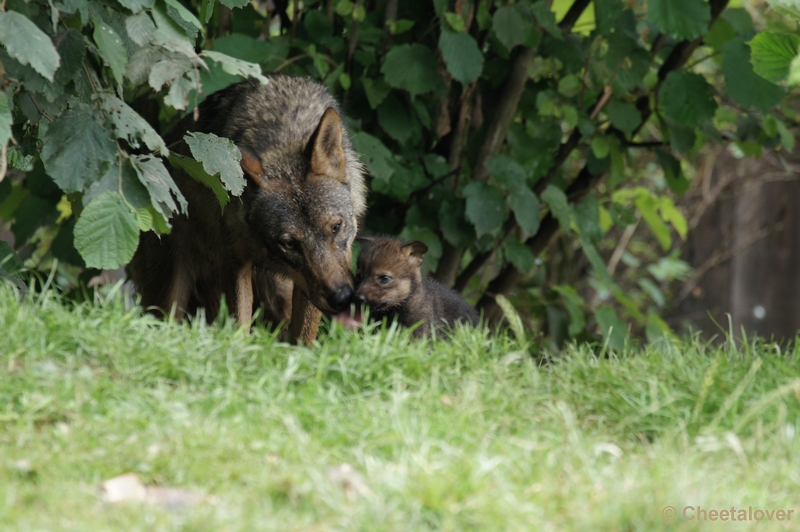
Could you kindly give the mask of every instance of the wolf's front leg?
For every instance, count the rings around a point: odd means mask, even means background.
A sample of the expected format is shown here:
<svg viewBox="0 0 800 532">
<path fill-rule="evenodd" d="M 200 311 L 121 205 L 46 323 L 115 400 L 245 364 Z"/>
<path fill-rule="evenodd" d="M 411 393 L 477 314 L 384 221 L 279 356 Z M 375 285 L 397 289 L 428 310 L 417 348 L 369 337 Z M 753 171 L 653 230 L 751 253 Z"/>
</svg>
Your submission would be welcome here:
<svg viewBox="0 0 800 532">
<path fill-rule="evenodd" d="M 309 346 L 316 339 L 320 323 L 322 313 L 308 299 L 299 287 L 295 285 L 293 290 L 292 301 L 292 312 L 290 325 L 291 339 L 296 344 Z"/>
<path fill-rule="evenodd" d="M 241 266 L 237 273 L 236 286 L 236 312 L 238 325 L 246 328 L 248 333 L 250 330 L 250 323 L 252 319 L 253 309 L 253 295 L 252 272 L 253 274 L 252 262 L 248 262 Z"/>
</svg>

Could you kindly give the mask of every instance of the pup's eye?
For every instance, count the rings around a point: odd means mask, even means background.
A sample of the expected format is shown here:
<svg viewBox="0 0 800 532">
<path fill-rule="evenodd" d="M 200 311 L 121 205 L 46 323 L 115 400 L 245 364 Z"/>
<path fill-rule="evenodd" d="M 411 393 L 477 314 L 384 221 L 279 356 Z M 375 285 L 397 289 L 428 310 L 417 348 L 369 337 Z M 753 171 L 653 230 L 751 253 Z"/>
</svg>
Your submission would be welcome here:
<svg viewBox="0 0 800 532">
<path fill-rule="evenodd" d="M 335 235 L 340 231 L 342 223 L 340 222 L 336 224 L 335 224 L 332 229 L 332 233 Z"/>
<path fill-rule="evenodd" d="M 384 284 L 388 283 L 391 279 L 391 277 L 386 275 L 382 275 L 378 277 L 378 279 L 379 283 Z"/>
<path fill-rule="evenodd" d="M 298 241 L 293 239 L 288 239 L 283 241 L 282 242 L 282 246 L 287 250 L 293 250 L 297 247 Z"/>
</svg>

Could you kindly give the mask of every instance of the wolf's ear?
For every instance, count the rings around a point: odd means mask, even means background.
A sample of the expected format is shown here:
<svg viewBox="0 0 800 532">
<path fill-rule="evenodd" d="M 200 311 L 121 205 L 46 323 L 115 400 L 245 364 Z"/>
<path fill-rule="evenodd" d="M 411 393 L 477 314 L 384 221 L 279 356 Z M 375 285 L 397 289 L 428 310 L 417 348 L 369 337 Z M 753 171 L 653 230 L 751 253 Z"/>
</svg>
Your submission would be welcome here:
<svg viewBox="0 0 800 532">
<path fill-rule="evenodd" d="M 361 244 L 369 244 L 377 240 L 373 237 L 361 236 L 358 237 L 356 237 L 355 241 Z"/>
<path fill-rule="evenodd" d="M 345 163 L 345 157 L 342 145 L 343 134 L 341 121 L 337 112 L 332 108 L 328 108 L 323 115 L 316 131 L 311 139 L 313 146 L 311 150 L 311 171 L 316 174 L 328 175 L 332 174 L 344 177 Z"/>
<path fill-rule="evenodd" d="M 241 167 L 248 178 L 260 186 L 266 186 L 266 180 L 261 162 L 256 155 L 249 150 L 240 146 L 237 146 L 241 153 Z"/>
<path fill-rule="evenodd" d="M 401 246 L 408 254 L 410 260 L 417 265 L 421 265 L 423 261 L 425 255 L 428 250 L 428 246 L 420 241 L 413 241 Z"/>
</svg>

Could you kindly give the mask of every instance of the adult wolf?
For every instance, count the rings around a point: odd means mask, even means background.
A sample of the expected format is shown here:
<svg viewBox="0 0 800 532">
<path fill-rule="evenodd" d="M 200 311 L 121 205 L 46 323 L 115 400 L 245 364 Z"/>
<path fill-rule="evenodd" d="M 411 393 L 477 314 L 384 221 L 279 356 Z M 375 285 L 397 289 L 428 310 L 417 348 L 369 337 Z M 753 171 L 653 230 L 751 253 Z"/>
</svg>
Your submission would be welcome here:
<svg viewBox="0 0 800 532">
<path fill-rule="evenodd" d="M 240 149 L 247 182 L 240 199 L 235 198 L 222 210 L 213 192 L 178 169 L 171 173 L 188 201 L 188 215 L 174 218 L 172 233 L 159 237 L 150 232 L 144 235 L 128 269 L 145 305 L 175 312 L 179 319 L 202 308 L 208 320 L 219 313 L 221 295 L 241 324 L 248 324 L 255 308 L 262 307 L 268 321 L 290 320 L 293 340 L 309 342 L 316 337 L 321 311 L 335 313 L 349 304 L 352 294 L 351 247 L 357 232 L 357 219 L 365 211 L 365 190 L 362 166 L 352 149 L 349 135 L 341 122 L 338 104 L 322 85 L 305 78 L 272 73 L 264 85 L 252 79 L 231 86 L 208 97 L 199 107 L 199 120 L 188 117 L 177 128 L 169 144 L 178 152 L 189 153 L 182 139 L 186 131 L 208 132 L 231 139 Z"/>
</svg>

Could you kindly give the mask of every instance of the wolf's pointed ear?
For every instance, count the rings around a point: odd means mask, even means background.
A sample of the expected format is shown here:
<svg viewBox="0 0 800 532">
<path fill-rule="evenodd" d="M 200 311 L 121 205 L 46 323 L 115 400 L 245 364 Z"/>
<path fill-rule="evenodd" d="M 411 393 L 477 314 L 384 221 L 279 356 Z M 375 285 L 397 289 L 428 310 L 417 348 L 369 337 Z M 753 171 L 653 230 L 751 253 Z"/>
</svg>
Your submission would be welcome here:
<svg viewBox="0 0 800 532">
<path fill-rule="evenodd" d="M 425 255 L 428 250 L 428 246 L 420 241 L 413 241 L 401 246 L 408 254 L 410 260 L 417 265 L 421 265 L 423 261 Z"/>
<path fill-rule="evenodd" d="M 345 162 L 345 157 L 342 145 L 343 136 L 341 120 L 337 112 L 332 108 L 328 108 L 323 115 L 316 131 L 310 141 L 314 144 L 311 150 L 311 169 L 313 173 L 324 175 L 338 175 L 344 178 Z"/>
<path fill-rule="evenodd" d="M 260 186 L 266 186 L 266 179 L 262 165 L 258 157 L 249 150 L 240 146 L 237 146 L 241 153 L 241 166 L 246 176 Z"/>
</svg>

